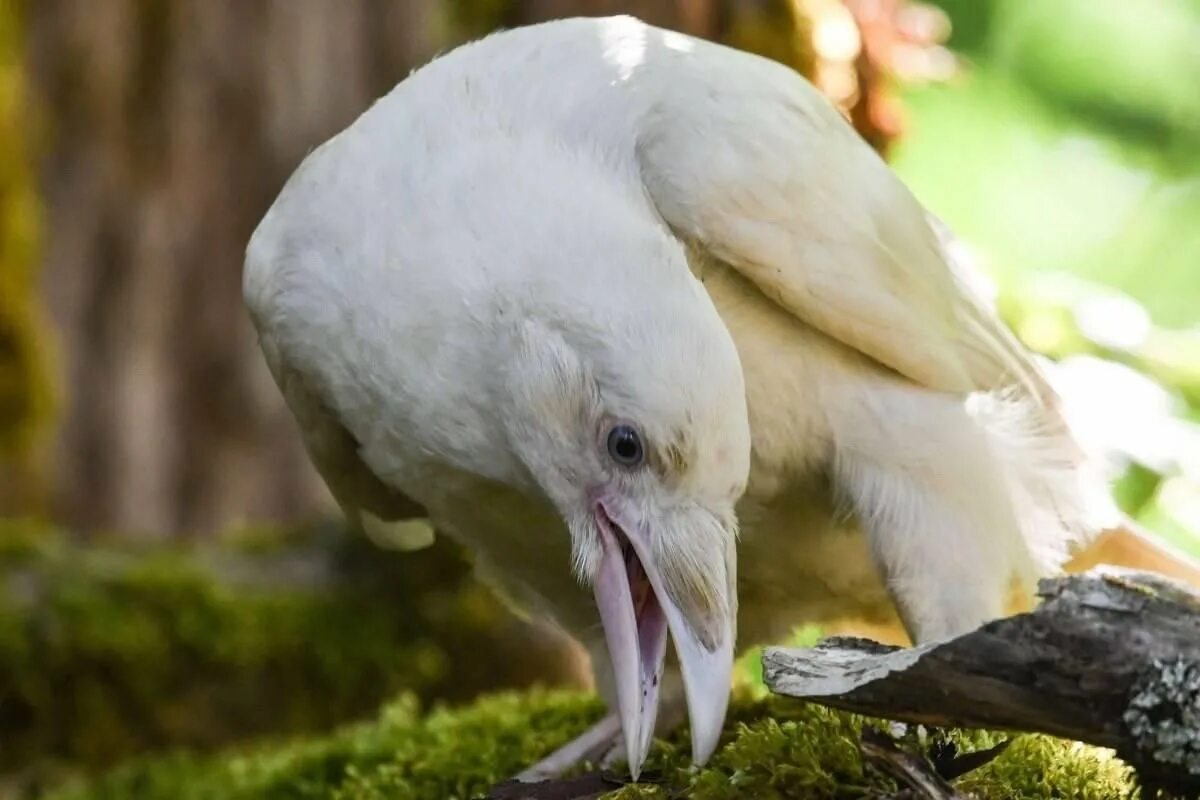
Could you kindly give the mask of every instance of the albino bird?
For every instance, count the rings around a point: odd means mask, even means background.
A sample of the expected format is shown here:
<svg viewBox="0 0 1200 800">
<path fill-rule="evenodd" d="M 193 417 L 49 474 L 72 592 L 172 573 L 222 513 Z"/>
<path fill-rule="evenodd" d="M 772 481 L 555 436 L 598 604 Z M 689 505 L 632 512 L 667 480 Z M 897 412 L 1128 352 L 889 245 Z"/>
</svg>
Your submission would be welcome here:
<svg viewBox="0 0 1200 800">
<path fill-rule="evenodd" d="M 347 128 L 306 158 L 256 230 L 247 249 L 243 291 L 271 371 L 302 429 L 310 455 L 346 514 L 369 531 L 398 527 L 412 547 L 429 541 L 411 521 L 424 519 L 474 552 L 481 574 L 517 606 L 552 618 L 588 648 L 610 716 L 527 774 L 534 777 L 617 747 L 636 777 L 653 737 L 665 680 L 663 726 L 680 721 L 679 683 L 663 669 L 668 638 L 673 640 L 698 764 L 714 751 L 725 715 L 734 648 L 777 639 L 800 623 L 898 615 L 915 642 L 961 633 L 998 616 L 1116 517 L 1105 488 L 1074 441 L 1040 368 L 972 288 L 969 274 L 949 255 L 947 234 L 823 96 L 795 72 L 765 59 L 619 17 L 562 20 L 495 34 L 452 51 L 412 74 Z"/>
</svg>

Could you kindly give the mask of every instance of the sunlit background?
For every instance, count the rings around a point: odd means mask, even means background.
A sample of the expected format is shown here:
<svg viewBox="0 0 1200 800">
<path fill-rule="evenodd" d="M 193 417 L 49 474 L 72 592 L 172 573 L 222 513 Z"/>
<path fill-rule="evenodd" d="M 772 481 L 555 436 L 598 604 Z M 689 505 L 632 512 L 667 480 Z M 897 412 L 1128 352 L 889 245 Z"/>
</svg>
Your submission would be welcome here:
<svg viewBox="0 0 1200 800">
<path fill-rule="evenodd" d="M 0 796 L 24 796 L 68 773 L 179 745 L 203 749 L 258 736 L 313 732 L 371 712 L 388 697 L 407 690 L 422 702 L 466 700 L 487 688 L 584 679 L 578 658 L 554 632 L 511 616 L 470 579 L 466 559 L 446 543 L 410 556 L 344 531 L 263 365 L 240 302 L 241 251 L 252 229 L 298 161 L 416 66 L 458 41 L 502 27 L 558 16 L 622 12 L 776 58 L 805 73 L 836 102 L 928 206 L 954 228 L 1020 338 L 1055 362 L 1053 375 L 1086 441 L 1109 458 L 1116 496 L 1127 512 L 1182 549 L 1200 556 L 1200 2 L 1196 0 L 945 0 L 929 5 L 883 0 L 185 0 L 174 1 L 0 0 L 0 777 Z"/>
<path fill-rule="evenodd" d="M 945 5 L 956 27 L 950 43 L 966 62 L 963 74 L 942 85 L 912 89 L 904 94 L 912 128 L 897 148 L 893 164 L 924 201 L 952 225 L 974 251 L 982 268 L 997 282 L 1007 318 L 1027 344 L 1061 362 L 1060 386 L 1086 432 L 1113 457 L 1118 496 L 1129 513 L 1196 553 L 1200 531 L 1200 429 L 1194 425 L 1200 405 L 1200 93 L 1194 89 L 1200 74 L 1200 4 L 1184 0 L 1132 4 L 1106 0 L 1067 0 L 1052 4 L 959 0 Z"/>
</svg>

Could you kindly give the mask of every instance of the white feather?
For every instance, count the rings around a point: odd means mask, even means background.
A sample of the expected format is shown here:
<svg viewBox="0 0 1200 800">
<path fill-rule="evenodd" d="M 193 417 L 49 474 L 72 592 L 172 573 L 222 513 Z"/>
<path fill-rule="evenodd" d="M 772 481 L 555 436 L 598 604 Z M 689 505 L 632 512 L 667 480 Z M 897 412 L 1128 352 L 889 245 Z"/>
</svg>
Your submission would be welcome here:
<svg viewBox="0 0 1200 800">
<path fill-rule="evenodd" d="M 749 640 L 843 613 L 879 613 L 886 586 L 918 639 L 950 634 L 1002 613 L 1010 584 L 1055 569 L 1072 540 L 1092 535 L 1105 492 L 1092 482 L 1037 368 L 989 308 L 973 295 L 924 209 L 808 82 L 775 63 L 623 18 L 566 20 L 500 33 L 456 50 L 418 71 L 305 161 L 256 232 L 246 255 L 245 297 L 264 339 L 358 443 L 357 456 L 379 481 L 420 503 L 438 527 L 473 548 L 493 579 L 521 603 L 547 612 L 590 644 L 596 641 L 596 611 L 572 574 L 572 559 L 583 574 L 595 560 L 567 538 L 571 492 L 593 464 L 594 432 L 572 428 L 601 406 L 614 405 L 669 429 L 667 417 L 697 407 L 692 472 L 671 483 L 672 502 L 740 493 L 749 461 L 750 482 L 740 503 L 740 626 Z M 691 575 L 713 559 L 663 540 Z M 859 525 L 838 518 L 835 499 L 853 508 Z M 748 412 L 751 446 L 739 451 Z"/>
</svg>

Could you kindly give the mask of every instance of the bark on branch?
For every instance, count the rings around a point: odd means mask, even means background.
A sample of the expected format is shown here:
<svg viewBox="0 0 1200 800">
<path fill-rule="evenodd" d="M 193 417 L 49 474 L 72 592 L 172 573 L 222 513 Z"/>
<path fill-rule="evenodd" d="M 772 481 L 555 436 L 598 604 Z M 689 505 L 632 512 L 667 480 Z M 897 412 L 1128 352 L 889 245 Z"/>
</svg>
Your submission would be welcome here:
<svg viewBox="0 0 1200 800">
<path fill-rule="evenodd" d="M 765 681 L 773 691 L 864 714 L 940 726 L 973 727 L 1041 732 L 1112 748 L 1137 769 L 1144 784 L 1188 795 L 1200 793 L 1200 595 L 1155 574 L 1108 569 L 1043 581 L 1038 591 L 1044 602 L 1033 612 L 993 622 L 961 637 L 905 650 L 850 637 L 829 639 L 812 649 L 768 648 L 763 658 Z"/>
</svg>

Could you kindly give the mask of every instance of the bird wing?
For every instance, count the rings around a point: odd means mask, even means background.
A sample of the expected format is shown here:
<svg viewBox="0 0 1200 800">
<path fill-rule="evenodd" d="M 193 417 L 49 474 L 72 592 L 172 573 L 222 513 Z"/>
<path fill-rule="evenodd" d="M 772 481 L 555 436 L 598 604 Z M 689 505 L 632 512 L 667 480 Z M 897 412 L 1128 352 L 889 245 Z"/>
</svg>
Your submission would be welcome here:
<svg viewBox="0 0 1200 800">
<path fill-rule="evenodd" d="M 808 324 L 922 386 L 957 393 L 1021 384 L 1045 402 L 1053 395 L 1030 358 L 969 284 L 965 269 L 948 254 L 948 230 L 936 222 L 826 99 L 794 72 L 763 60 L 719 48 L 698 48 L 688 68 L 673 75 L 641 122 L 636 147 L 643 183 L 660 214 L 678 236 L 734 267 L 764 294 Z"/>
<path fill-rule="evenodd" d="M 318 393 L 302 371 L 286 358 L 285 351 L 269 333 L 262 333 L 259 338 L 269 368 L 289 407 L 300 426 L 305 446 L 316 468 L 349 521 L 380 545 L 401 550 L 417 550 L 432 545 L 435 533 L 422 506 L 380 480 L 359 456 L 360 445 Z"/>
</svg>

